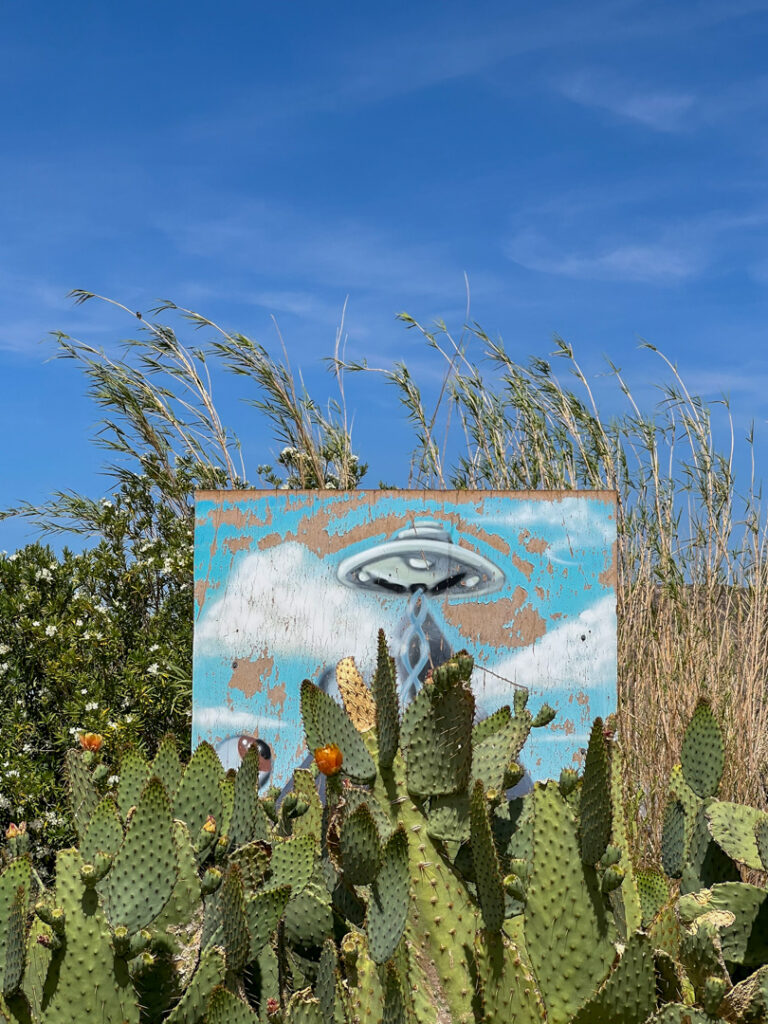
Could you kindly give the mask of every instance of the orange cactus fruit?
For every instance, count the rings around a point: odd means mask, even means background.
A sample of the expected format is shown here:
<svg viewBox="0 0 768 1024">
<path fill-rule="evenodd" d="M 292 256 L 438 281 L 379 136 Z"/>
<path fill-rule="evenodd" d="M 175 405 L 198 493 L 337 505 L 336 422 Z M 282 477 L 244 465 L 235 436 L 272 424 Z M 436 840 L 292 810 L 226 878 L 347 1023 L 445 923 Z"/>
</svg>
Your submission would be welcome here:
<svg viewBox="0 0 768 1024">
<path fill-rule="evenodd" d="M 208 815 L 206 820 L 202 827 L 202 830 L 210 834 L 215 833 L 216 829 L 216 824 L 215 819 L 212 815 Z"/>
<path fill-rule="evenodd" d="M 329 744 L 315 749 L 314 754 L 315 761 L 320 772 L 326 775 L 335 775 L 340 771 L 343 760 L 343 756 L 339 747 L 335 744 Z"/>
<path fill-rule="evenodd" d="M 80 744 L 83 750 L 96 752 L 100 750 L 103 743 L 103 739 L 102 735 L 94 733 L 84 733 L 79 736 Z"/>
</svg>

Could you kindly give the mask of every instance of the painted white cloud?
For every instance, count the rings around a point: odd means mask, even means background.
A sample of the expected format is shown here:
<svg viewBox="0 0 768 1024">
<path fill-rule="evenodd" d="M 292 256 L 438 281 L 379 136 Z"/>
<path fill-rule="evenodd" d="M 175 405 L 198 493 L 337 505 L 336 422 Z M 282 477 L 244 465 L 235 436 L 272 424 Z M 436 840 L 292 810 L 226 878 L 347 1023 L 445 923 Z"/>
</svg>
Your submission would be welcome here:
<svg viewBox="0 0 768 1024">
<path fill-rule="evenodd" d="M 274 717 L 252 714 L 246 711 L 231 711 L 224 706 L 210 706 L 195 709 L 195 725 L 199 732 L 213 732 L 224 729 L 227 735 L 242 733 L 259 735 L 260 730 L 279 729 L 285 725 L 284 721 Z"/>
<path fill-rule="evenodd" d="M 536 535 L 539 530 L 547 536 L 549 556 L 568 552 L 570 547 L 577 548 L 601 546 L 607 546 L 615 540 L 615 522 L 606 518 L 596 518 L 591 503 L 570 497 L 559 501 L 538 501 L 510 503 L 509 511 L 495 515 L 483 517 L 482 525 L 487 531 L 497 526 L 504 535 L 520 530 L 527 530 Z M 551 560 L 575 564 L 573 559 L 552 557 Z"/>
<path fill-rule="evenodd" d="M 521 650 L 495 664 L 490 663 L 486 672 L 480 664 L 476 670 L 478 683 L 477 692 L 481 699 L 510 701 L 513 693 L 515 683 L 526 686 L 538 692 L 560 689 L 567 686 L 590 687 L 614 683 L 616 673 L 616 624 L 615 601 L 611 595 L 596 602 L 573 619 L 550 631 L 532 646 Z"/>
<path fill-rule="evenodd" d="M 377 595 L 337 585 L 333 564 L 321 559 L 298 542 L 288 542 L 245 556 L 239 563 L 220 598 L 208 598 L 196 631 L 196 649 L 200 654 L 228 658 L 251 657 L 265 651 L 274 657 L 305 656 L 309 651 L 318 662 L 331 663 L 352 653 L 363 671 L 373 666 L 377 631 L 383 627 L 389 636 L 395 636 L 403 611 L 388 610 Z"/>
</svg>

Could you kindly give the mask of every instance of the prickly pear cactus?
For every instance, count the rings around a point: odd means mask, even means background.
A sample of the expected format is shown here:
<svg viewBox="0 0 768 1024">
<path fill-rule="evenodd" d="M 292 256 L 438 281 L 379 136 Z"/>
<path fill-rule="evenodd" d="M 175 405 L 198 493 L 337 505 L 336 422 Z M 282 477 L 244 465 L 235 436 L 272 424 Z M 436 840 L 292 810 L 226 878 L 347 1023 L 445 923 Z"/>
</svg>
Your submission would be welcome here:
<svg viewBox="0 0 768 1024">
<path fill-rule="evenodd" d="M 521 690 L 512 703 L 477 724 L 471 685 L 472 659 L 462 653 L 435 669 L 405 713 L 399 706 L 392 658 L 380 633 L 375 671 L 369 688 L 350 656 L 336 671 L 343 708 L 308 680 L 302 686 L 302 711 L 308 747 L 323 754 L 314 768 L 296 771 L 292 790 L 260 794 L 258 751 L 249 751 L 237 773 L 225 773 L 211 747 L 202 743 L 184 769 L 172 740 L 163 740 L 153 761 L 134 751 L 124 757 L 115 791 L 106 792 L 107 767 L 94 755 L 68 754 L 67 773 L 80 848 L 59 854 L 55 889 L 45 891 L 34 875 L 19 828 L 8 840 L 0 882 L 0 1023 L 53 1024 L 81 1019 L 127 1024 L 507 1024 L 622 1024 L 768 1021 L 768 901 L 763 886 L 742 882 L 740 870 L 768 868 L 768 814 L 716 800 L 724 756 L 722 738 L 709 708 L 700 704 L 683 742 L 682 764 L 673 774 L 662 852 L 664 866 L 680 885 L 652 869 L 636 870 L 629 853 L 621 789 L 620 750 L 597 721 L 592 729 L 583 778 L 571 768 L 519 799 L 510 792 L 522 775 L 519 759 L 531 729 L 547 726 L 554 712 L 545 705 L 533 715 Z"/>
</svg>

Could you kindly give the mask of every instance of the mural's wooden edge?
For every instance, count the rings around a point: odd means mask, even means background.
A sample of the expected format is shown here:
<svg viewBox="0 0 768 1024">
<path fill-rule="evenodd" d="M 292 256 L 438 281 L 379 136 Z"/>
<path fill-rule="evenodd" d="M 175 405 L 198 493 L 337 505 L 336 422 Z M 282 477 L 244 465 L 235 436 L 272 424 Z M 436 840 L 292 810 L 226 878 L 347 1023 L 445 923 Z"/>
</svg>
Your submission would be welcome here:
<svg viewBox="0 0 768 1024">
<path fill-rule="evenodd" d="M 395 489 L 360 489 L 341 491 L 329 489 L 297 489 L 285 490 L 271 488 L 259 489 L 195 490 L 195 501 L 226 501 L 259 498 L 270 496 L 288 499 L 299 497 L 340 497 L 350 499 L 361 496 L 430 496 L 431 500 L 438 496 L 455 501 L 475 501 L 494 496 L 508 496 L 521 499 L 558 500 L 589 496 L 598 500 L 618 502 L 618 491 L 609 489 L 581 490 L 568 489 L 558 490 L 479 490 Z"/>
</svg>

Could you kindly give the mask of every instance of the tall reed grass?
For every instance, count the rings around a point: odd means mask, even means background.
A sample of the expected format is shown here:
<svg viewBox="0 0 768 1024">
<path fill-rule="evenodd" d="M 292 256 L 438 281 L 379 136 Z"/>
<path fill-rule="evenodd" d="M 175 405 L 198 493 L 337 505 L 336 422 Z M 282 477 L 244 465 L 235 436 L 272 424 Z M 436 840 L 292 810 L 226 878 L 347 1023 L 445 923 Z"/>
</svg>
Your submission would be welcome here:
<svg viewBox="0 0 768 1024">
<path fill-rule="evenodd" d="M 216 361 L 256 386 L 255 404 L 283 448 L 272 466 L 257 465 L 257 474 L 273 486 L 355 488 L 366 470 L 353 449 L 344 385 L 346 373 L 376 373 L 393 389 L 414 431 L 408 483 L 411 487 L 518 489 L 615 489 L 619 496 L 618 668 L 619 684 L 618 736 L 626 764 L 626 796 L 636 822 L 636 850 L 643 859 L 657 860 L 668 775 L 678 758 L 682 732 L 698 699 L 710 698 L 728 739 L 723 796 L 766 807 L 763 781 L 768 763 L 768 536 L 755 477 L 738 493 L 734 473 L 735 433 L 727 404 L 715 408 L 689 392 L 673 364 L 651 346 L 645 346 L 664 372 L 656 404 L 643 411 L 616 367 L 608 364 L 623 411 L 606 417 L 570 346 L 557 338 L 551 360 L 532 358 L 522 364 L 473 323 L 455 338 L 443 323 L 429 330 L 404 313 L 399 316 L 405 327 L 419 333 L 438 366 L 441 385 L 426 392 L 404 362 L 377 368 L 343 358 L 343 323 L 329 365 L 335 376 L 338 394 L 323 406 L 313 399 L 285 356 L 282 362 L 245 336 L 228 333 L 200 314 L 165 303 L 141 322 L 141 334 L 119 359 L 59 334 L 60 355 L 79 361 L 93 397 L 106 411 L 100 442 L 119 456 L 112 469 L 120 480 L 134 473 L 150 474 L 159 493 L 182 515 L 191 515 L 188 468 L 192 465 L 202 486 L 241 487 L 248 477 L 238 440 L 226 427 L 214 400 L 209 365 Z M 25 505 L 12 512 L 32 517 L 46 529 L 83 529 L 83 498 L 62 491 L 46 506 Z M 209 343 L 189 348 L 158 317 L 179 316 L 195 328 L 213 332 Z M 716 444 L 713 415 L 726 436 L 724 450 Z M 91 293 L 75 292 L 77 302 L 95 298 Z M 184 465 L 183 484 L 175 470 Z"/>
</svg>

